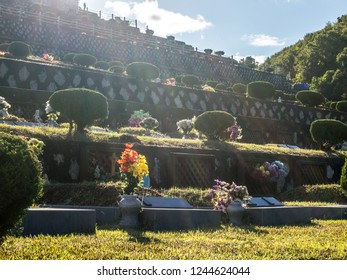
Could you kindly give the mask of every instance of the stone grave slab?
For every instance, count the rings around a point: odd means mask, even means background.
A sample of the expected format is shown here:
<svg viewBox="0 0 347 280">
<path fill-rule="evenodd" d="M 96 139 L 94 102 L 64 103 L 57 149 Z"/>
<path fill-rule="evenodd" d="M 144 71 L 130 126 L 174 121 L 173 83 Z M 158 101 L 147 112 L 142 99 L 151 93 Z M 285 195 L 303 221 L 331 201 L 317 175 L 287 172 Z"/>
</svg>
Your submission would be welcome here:
<svg viewBox="0 0 347 280">
<path fill-rule="evenodd" d="M 279 206 L 283 206 L 285 205 L 273 197 L 252 197 L 249 201 L 247 206 L 250 207 L 270 207 Z"/>
<path fill-rule="evenodd" d="M 143 208 L 192 208 L 194 207 L 185 200 L 186 199 L 178 198 L 169 198 L 157 197 L 145 196 L 143 200 Z"/>
</svg>

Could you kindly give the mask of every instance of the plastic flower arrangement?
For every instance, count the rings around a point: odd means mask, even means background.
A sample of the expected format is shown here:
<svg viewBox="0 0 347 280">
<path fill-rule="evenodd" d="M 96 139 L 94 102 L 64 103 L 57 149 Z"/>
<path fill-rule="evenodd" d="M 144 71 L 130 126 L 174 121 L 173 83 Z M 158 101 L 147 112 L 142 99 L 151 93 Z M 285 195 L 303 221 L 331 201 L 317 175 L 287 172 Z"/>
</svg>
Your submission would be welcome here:
<svg viewBox="0 0 347 280">
<path fill-rule="evenodd" d="M 54 60 L 54 56 L 53 56 L 49 54 L 46 53 L 42 54 L 42 56 L 43 60 L 51 62 Z"/>
<path fill-rule="evenodd" d="M 168 78 L 162 83 L 165 85 L 176 86 L 176 79 L 174 78 Z"/>
<path fill-rule="evenodd" d="M 7 117 L 9 116 L 8 109 L 12 107 L 11 106 L 5 99 L 5 98 L 0 96 L 0 117 Z"/>
<path fill-rule="evenodd" d="M 126 149 L 122 152 L 121 157 L 117 162 L 120 166 L 120 172 L 121 180 L 127 184 L 123 191 L 127 194 L 133 194 L 137 187 L 139 187 L 144 176 L 148 175 L 148 167 L 146 157 L 142 155 L 138 154 L 138 152 L 132 149 L 134 145 L 130 144 L 126 144 Z"/>
<path fill-rule="evenodd" d="M 140 124 L 142 120 L 148 117 L 151 117 L 149 113 L 144 111 L 145 110 L 137 110 L 139 111 L 134 111 L 132 115 L 131 116 L 128 121 L 128 125 L 131 127 L 140 127 Z"/>
<path fill-rule="evenodd" d="M 268 179 L 273 182 L 281 182 L 285 179 L 289 172 L 289 166 L 280 161 L 275 161 L 271 163 L 267 162 L 265 162 L 262 164 L 257 166 L 256 169 L 256 173 L 260 176 L 264 178 Z"/>
<path fill-rule="evenodd" d="M 215 181 L 215 185 L 210 189 L 210 194 L 212 194 L 212 202 L 214 205 L 214 209 L 217 210 L 222 210 L 220 211 L 226 212 L 227 207 L 234 201 L 238 201 L 240 202 L 249 200 L 251 198 L 249 195 L 248 190 L 246 186 L 241 186 L 237 185 L 233 182 L 232 184 L 222 181 L 216 179 Z"/>
<path fill-rule="evenodd" d="M 241 139 L 242 137 L 242 128 L 238 125 L 236 121 L 235 122 L 231 127 L 229 127 L 227 131 L 230 133 L 230 139 L 231 141 L 235 141 Z"/>
<path fill-rule="evenodd" d="M 194 126 L 194 120 L 188 119 L 184 119 L 182 120 L 181 120 L 176 123 L 178 131 L 182 132 L 184 135 L 188 135 L 193 130 Z"/>
</svg>

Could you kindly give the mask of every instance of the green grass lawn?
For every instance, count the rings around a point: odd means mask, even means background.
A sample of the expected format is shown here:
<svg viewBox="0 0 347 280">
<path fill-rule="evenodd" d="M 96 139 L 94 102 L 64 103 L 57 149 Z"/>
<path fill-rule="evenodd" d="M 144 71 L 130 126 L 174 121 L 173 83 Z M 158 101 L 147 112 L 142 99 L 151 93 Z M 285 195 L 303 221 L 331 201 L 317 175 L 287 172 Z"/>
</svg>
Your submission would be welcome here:
<svg viewBox="0 0 347 280">
<path fill-rule="evenodd" d="M 46 260 L 50 259 L 57 260 L 185 260 L 220 260 L 225 259 L 260 260 L 308 260 L 312 259 L 325 260 L 347 260 L 347 220 L 332 221 L 314 220 L 310 225 L 269 227 L 259 226 L 253 226 L 235 227 L 227 225 L 217 230 L 205 230 L 178 232 L 125 231 L 115 227 L 102 228 L 98 229 L 96 235 L 37 236 L 33 237 L 8 237 L 0 247 L 0 260 Z"/>
</svg>

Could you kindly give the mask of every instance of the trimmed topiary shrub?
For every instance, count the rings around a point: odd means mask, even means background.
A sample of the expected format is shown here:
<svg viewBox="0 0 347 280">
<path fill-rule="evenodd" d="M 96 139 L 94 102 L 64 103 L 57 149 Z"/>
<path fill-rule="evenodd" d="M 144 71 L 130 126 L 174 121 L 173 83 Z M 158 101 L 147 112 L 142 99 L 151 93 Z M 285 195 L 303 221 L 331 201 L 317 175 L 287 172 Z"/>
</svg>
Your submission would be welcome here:
<svg viewBox="0 0 347 280">
<path fill-rule="evenodd" d="M 235 118 L 230 114 L 224 111 L 206 111 L 197 117 L 194 123 L 195 129 L 206 136 L 210 140 L 223 140 L 227 139 L 227 135 L 226 130 L 234 124 Z"/>
<path fill-rule="evenodd" d="M 122 74 L 125 70 L 126 69 L 122 66 L 113 66 L 109 68 L 109 72 L 110 71 L 116 74 Z"/>
<path fill-rule="evenodd" d="M 197 85 L 200 85 L 201 83 L 200 79 L 197 76 L 193 75 L 183 75 L 181 79 L 182 83 L 186 86 L 189 87 L 193 87 Z"/>
<path fill-rule="evenodd" d="M 215 87 L 216 90 L 223 90 L 221 91 L 227 90 L 227 86 L 226 85 L 222 83 L 218 83 Z"/>
<path fill-rule="evenodd" d="M 73 60 L 75 55 L 77 54 L 75 53 L 69 53 L 65 55 L 64 54 L 63 61 L 65 62 L 73 64 Z"/>
<path fill-rule="evenodd" d="M 262 99 L 271 99 L 275 93 L 275 88 L 273 84 L 269 82 L 265 81 L 255 81 L 253 82 L 252 82 L 247 85 L 247 91 L 249 96 L 252 97 Z"/>
<path fill-rule="evenodd" d="M 108 103 L 106 97 L 99 92 L 83 88 L 71 88 L 54 92 L 49 99 L 49 103 L 52 108 L 56 111 L 60 112 L 64 116 L 70 120 L 70 130 L 73 120 L 77 125 L 77 131 L 83 132 L 85 127 L 92 124 L 95 120 L 105 119 L 108 115 Z"/>
<path fill-rule="evenodd" d="M 330 109 L 335 110 L 336 110 L 336 108 L 337 102 L 331 102 L 330 105 Z"/>
<path fill-rule="evenodd" d="M 0 44 L 0 51 L 7 52 L 10 44 L 8 43 L 4 43 Z"/>
<path fill-rule="evenodd" d="M 328 150 L 332 147 L 342 143 L 345 140 L 347 140 L 347 125 L 340 121 L 332 119 L 320 119 L 312 122 L 310 128 L 310 133 L 313 140 L 318 143 L 321 149 Z"/>
<path fill-rule="evenodd" d="M 126 70 L 127 74 L 130 76 L 136 77 L 136 78 L 144 80 L 151 80 L 155 79 L 159 77 L 159 68 L 154 65 L 150 63 L 144 62 L 134 62 L 127 65 Z"/>
<path fill-rule="evenodd" d="M 119 61 L 112 61 L 108 63 L 109 65 L 109 67 L 118 66 L 120 66 L 124 68 L 124 66 L 123 62 Z"/>
<path fill-rule="evenodd" d="M 237 83 L 232 86 L 232 91 L 237 94 L 245 94 L 247 91 L 247 86 L 245 84 L 239 83 Z"/>
<path fill-rule="evenodd" d="M 303 90 L 296 93 L 295 98 L 304 105 L 306 106 L 313 107 L 318 106 L 324 103 L 325 101 L 324 96 L 320 93 L 315 91 L 307 90 Z"/>
<path fill-rule="evenodd" d="M 99 61 L 95 63 L 94 67 L 100 69 L 104 70 L 108 70 L 109 69 L 109 65 L 108 62 L 104 61 Z"/>
<path fill-rule="evenodd" d="M 27 141 L 19 137 L 0 132 L 0 203 L 0 240 L 14 227 L 24 214 L 25 209 L 32 205 L 35 199 L 37 199 L 41 193 L 42 187 L 42 167 L 37 155 L 30 147 Z"/>
<path fill-rule="evenodd" d="M 336 103 L 336 110 L 340 112 L 347 112 L 347 101 L 345 100 L 341 101 L 340 101 Z"/>
<path fill-rule="evenodd" d="M 340 184 L 343 189 L 347 192 L 347 161 L 345 158 L 345 162 L 342 168 L 340 180 Z"/>
<path fill-rule="evenodd" d="M 32 48 L 27 44 L 21 41 L 15 41 L 9 44 L 8 49 L 9 53 L 16 57 L 24 58 L 28 57 L 31 53 L 32 52 Z"/>
<path fill-rule="evenodd" d="M 84 67 L 88 67 L 93 66 L 95 65 L 97 61 L 96 57 L 93 56 L 89 54 L 76 54 L 73 58 L 73 63 Z"/>
<path fill-rule="evenodd" d="M 219 83 L 220 82 L 214 81 L 207 81 L 206 84 L 211 87 L 215 88 Z"/>
</svg>

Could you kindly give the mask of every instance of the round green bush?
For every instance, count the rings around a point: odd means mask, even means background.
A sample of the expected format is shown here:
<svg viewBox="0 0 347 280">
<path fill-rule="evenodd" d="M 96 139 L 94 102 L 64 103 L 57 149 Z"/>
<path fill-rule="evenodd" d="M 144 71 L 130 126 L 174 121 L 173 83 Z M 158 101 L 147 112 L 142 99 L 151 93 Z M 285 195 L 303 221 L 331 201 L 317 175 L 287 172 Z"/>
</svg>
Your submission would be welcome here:
<svg viewBox="0 0 347 280">
<path fill-rule="evenodd" d="M 296 93 L 295 98 L 304 105 L 306 106 L 313 107 L 318 106 L 324 103 L 325 101 L 324 96 L 320 93 L 315 91 L 307 90 L 303 90 Z"/>
<path fill-rule="evenodd" d="M 124 68 L 124 64 L 120 61 L 112 61 L 108 63 L 109 65 L 109 67 L 118 66 L 120 66 Z"/>
<path fill-rule="evenodd" d="M 182 76 L 181 80 L 184 85 L 189 87 L 193 87 L 200 84 L 201 82 L 199 78 L 197 76 L 193 75 L 185 75 L 183 76 Z"/>
<path fill-rule="evenodd" d="M 342 168 L 340 180 L 340 184 L 342 188 L 346 191 L 347 191 L 347 161 L 345 158 L 345 162 Z"/>
<path fill-rule="evenodd" d="M 144 80 L 151 80 L 155 79 L 159 77 L 159 68 L 154 65 L 150 63 L 144 62 L 134 62 L 127 65 L 126 70 L 127 74 L 130 76 L 136 77 L 136 78 Z"/>
<path fill-rule="evenodd" d="M 322 149 L 328 150 L 332 147 L 342 143 L 345 140 L 347 140 L 347 125 L 340 121 L 332 119 L 320 119 L 312 122 L 310 128 L 310 133 L 313 140 L 319 144 Z"/>
<path fill-rule="evenodd" d="M 212 87 L 213 88 L 214 88 L 220 83 L 216 81 L 207 81 L 206 83 L 207 85 Z"/>
<path fill-rule="evenodd" d="M 54 110 L 59 112 L 71 121 L 74 121 L 77 125 L 77 131 L 83 132 L 83 131 L 86 126 L 91 125 L 94 121 L 104 119 L 108 116 L 108 103 L 106 97 L 99 92 L 83 88 L 71 88 L 54 92 L 49 99 L 49 103 Z"/>
<path fill-rule="evenodd" d="M 100 61 L 96 62 L 94 66 L 96 66 L 94 67 L 100 69 L 104 70 L 108 70 L 109 69 L 109 65 L 108 62 L 104 61 Z"/>
<path fill-rule="evenodd" d="M 343 101 L 341 101 L 337 102 L 336 106 L 336 110 L 340 112 L 347 112 L 347 101 L 345 100 Z"/>
<path fill-rule="evenodd" d="M 149 130 L 153 130 L 159 126 L 159 124 L 158 120 L 152 117 L 148 117 L 144 119 L 140 122 L 140 125 L 141 127 L 146 129 Z"/>
<path fill-rule="evenodd" d="M 71 63 L 73 63 L 74 56 L 77 54 L 75 53 L 69 53 L 65 55 L 64 54 L 63 61 L 69 63 L 73 64 Z"/>
<path fill-rule="evenodd" d="M 73 63 L 78 65 L 86 67 L 93 66 L 95 65 L 97 61 L 96 57 L 93 56 L 89 54 L 76 54 L 73 58 Z"/>
<path fill-rule="evenodd" d="M 216 90 L 223 90 L 221 91 L 227 90 L 227 86 L 226 85 L 222 83 L 218 83 L 215 87 Z"/>
<path fill-rule="evenodd" d="M 16 57 L 25 58 L 31 54 L 32 50 L 32 48 L 27 44 L 23 42 L 19 41 L 15 41 L 9 44 L 8 49 L 9 53 Z"/>
<path fill-rule="evenodd" d="M 122 74 L 125 70 L 126 69 L 122 66 L 113 66 L 109 68 L 109 72 L 110 71 L 116 74 Z"/>
<path fill-rule="evenodd" d="M 237 94 L 245 94 L 247 91 L 247 86 L 245 84 L 239 83 L 237 83 L 232 86 L 232 91 Z"/>
<path fill-rule="evenodd" d="M 337 102 L 331 102 L 330 105 L 330 109 L 335 110 L 336 110 L 336 108 Z"/>
<path fill-rule="evenodd" d="M 219 111 L 207 111 L 198 116 L 195 121 L 194 125 L 195 129 L 206 136 L 210 140 L 222 140 L 227 139 L 227 135 L 226 130 L 234 124 L 235 120 L 234 116 L 224 111 Z"/>
<path fill-rule="evenodd" d="M 0 132 L 0 206 L 0 239 L 8 233 L 8 231 L 12 229 L 24 214 L 25 209 L 32 205 L 35 199 L 36 199 L 40 196 L 42 188 L 42 166 L 36 154 L 29 146 L 27 142 L 18 136 L 10 135 L 6 133 Z"/>
<path fill-rule="evenodd" d="M 8 43 L 4 43 L 0 44 L 0 51 L 7 52 L 10 44 Z"/>
<path fill-rule="evenodd" d="M 262 99 L 271 99 L 275 93 L 275 88 L 273 84 L 269 82 L 265 81 L 255 81 L 253 82 L 252 82 L 247 85 L 247 91 L 249 96 L 252 97 Z"/>
</svg>

